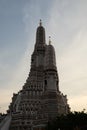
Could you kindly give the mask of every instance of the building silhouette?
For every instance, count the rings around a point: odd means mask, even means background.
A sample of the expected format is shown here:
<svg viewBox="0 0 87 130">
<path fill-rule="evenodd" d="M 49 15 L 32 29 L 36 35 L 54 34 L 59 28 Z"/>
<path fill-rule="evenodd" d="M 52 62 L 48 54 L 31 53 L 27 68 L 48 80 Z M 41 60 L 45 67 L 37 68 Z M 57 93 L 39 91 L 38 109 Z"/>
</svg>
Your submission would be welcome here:
<svg viewBox="0 0 87 130">
<path fill-rule="evenodd" d="M 20 90 L 17 94 L 13 94 L 12 101 L 9 107 L 8 113 L 12 114 L 11 115 L 11 120 L 10 129 L 8 130 L 44 130 L 47 123 L 49 121 L 57 117 L 57 115 L 65 114 L 69 113 L 70 109 L 68 104 L 67 101 L 67 96 L 62 94 L 59 89 L 59 79 L 57 70 L 56 61 L 55 50 L 52 44 L 51 45 L 51 41 L 49 38 L 49 43 L 47 46 L 45 36 L 45 30 L 42 24 L 41 19 L 40 22 L 38 29 L 37 27 L 36 36 L 36 42 L 34 48 L 34 50 L 31 56 L 31 66 L 29 74 L 25 84 L 24 85 L 21 91 Z"/>
</svg>

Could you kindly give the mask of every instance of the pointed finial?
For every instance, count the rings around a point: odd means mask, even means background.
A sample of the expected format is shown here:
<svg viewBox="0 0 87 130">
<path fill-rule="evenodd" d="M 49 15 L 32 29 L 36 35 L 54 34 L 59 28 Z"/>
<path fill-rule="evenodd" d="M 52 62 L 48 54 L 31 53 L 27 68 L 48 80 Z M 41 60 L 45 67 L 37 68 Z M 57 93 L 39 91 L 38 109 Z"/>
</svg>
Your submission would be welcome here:
<svg viewBox="0 0 87 130">
<path fill-rule="evenodd" d="M 40 22 L 39 25 L 42 26 L 42 20 L 40 18 Z"/>
<path fill-rule="evenodd" d="M 49 45 L 51 45 L 51 37 L 49 35 Z"/>
</svg>

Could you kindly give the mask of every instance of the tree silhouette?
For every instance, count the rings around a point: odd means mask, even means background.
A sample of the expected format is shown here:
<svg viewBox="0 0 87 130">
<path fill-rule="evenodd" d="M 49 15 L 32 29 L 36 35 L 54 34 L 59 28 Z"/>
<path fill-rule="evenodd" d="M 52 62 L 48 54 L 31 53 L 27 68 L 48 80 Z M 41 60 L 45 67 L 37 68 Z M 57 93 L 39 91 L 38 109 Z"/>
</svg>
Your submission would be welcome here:
<svg viewBox="0 0 87 130">
<path fill-rule="evenodd" d="M 72 112 L 66 115 L 63 115 L 59 116 L 54 120 L 48 122 L 47 127 L 46 129 L 49 130 L 59 130 L 57 129 L 62 130 L 87 130 L 87 113 L 83 112 L 85 111 L 79 112 L 75 112 L 77 111 L 73 112 Z"/>
</svg>

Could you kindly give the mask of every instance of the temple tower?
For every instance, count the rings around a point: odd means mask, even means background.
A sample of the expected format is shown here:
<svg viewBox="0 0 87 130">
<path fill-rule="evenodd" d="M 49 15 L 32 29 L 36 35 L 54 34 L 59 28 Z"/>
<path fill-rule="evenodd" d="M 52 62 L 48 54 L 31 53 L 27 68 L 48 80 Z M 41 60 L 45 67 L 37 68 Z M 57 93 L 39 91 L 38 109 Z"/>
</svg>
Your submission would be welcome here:
<svg viewBox="0 0 87 130">
<path fill-rule="evenodd" d="M 26 81 L 21 91 L 18 92 L 18 94 L 14 94 L 12 100 L 12 102 L 9 107 L 9 112 L 11 113 L 12 119 L 10 127 L 10 130 L 25 130 L 38 129 L 40 126 L 42 130 L 42 127 L 50 120 L 56 118 L 57 115 L 60 114 L 67 114 L 69 111 L 69 106 L 67 103 L 67 97 L 62 94 L 59 89 L 59 81 L 57 68 L 56 63 L 56 59 L 55 50 L 52 44 L 51 45 L 51 41 L 49 38 L 49 43 L 47 46 L 45 36 L 45 30 L 43 26 L 42 27 L 42 22 L 40 19 L 39 27 L 37 28 L 36 35 L 36 40 L 33 53 L 32 52 L 31 59 L 31 65 L 30 72 Z"/>
</svg>

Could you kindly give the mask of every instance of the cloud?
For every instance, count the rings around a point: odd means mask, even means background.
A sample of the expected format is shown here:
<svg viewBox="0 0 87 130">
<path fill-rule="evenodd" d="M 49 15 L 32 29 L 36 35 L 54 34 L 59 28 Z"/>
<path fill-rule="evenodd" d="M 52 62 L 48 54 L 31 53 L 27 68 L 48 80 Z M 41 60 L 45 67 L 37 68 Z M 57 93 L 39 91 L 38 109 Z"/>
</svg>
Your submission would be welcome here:
<svg viewBox="0 0 87 130">
<path fill-rule="evenodd" d="M 86 98 L 86 94 L 87 88 L 86 89 L 87 83 L 87 63 L 86 59 L 87 53 L 87 43 L 86 45 L 87 39 L 87 19 L 86 15 L 87 9 L 85 5 L 87 1 L 81 1 L 79 2 L 78 0 L 74 1 L 68 1 L 70 0 L 65 1 L 54 1 L 54 4 L 52 9 L 51 10 L 50 14 L 51 14 L 48 25 L 47 30 L 48 33 L 51 34 L 53 43 L 52 44 L 54 45 L 56 52 L 57 65 L 59 74 L 60 82 L 60 89 L 63 93 L 68 95 L 69 102 L 73 111 L 73 108 L 74 110 L 76 105 L 76 110 L 79 110 L 85 107 L 87 110 L 87 106 L 86 106 L 84 101 L 82 101 Z M 77 106 L 77 101 L 78 103 L 80 98 L 81 100 L 80 105 Z M 73 104 L 72 102 L 73 99 Z M 77 94 L 77 98 L 76 96 Z"/>
</svg>

